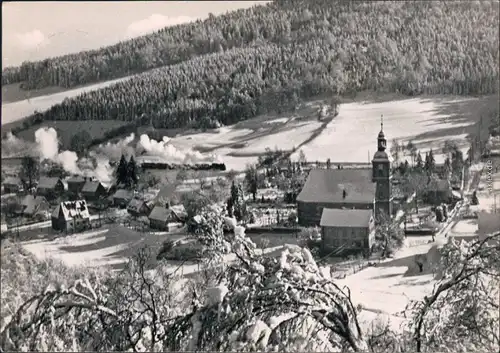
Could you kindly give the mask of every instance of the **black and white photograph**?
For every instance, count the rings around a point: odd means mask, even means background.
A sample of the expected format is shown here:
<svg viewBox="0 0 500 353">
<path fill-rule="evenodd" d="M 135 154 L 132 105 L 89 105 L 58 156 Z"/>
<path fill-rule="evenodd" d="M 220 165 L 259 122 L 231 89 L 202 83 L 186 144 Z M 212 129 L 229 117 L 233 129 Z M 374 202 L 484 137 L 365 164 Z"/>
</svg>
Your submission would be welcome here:
<svg viewBox="0 0 500 353">
<path fill-rule="evenodd" d="M 411 353 L 500 352 L 500 33 L 500 1 L 378 1 L 358 0 L 192 1 L 128 1 L 2 1 L 0 352 L 387 352 Z"/>
</svg>

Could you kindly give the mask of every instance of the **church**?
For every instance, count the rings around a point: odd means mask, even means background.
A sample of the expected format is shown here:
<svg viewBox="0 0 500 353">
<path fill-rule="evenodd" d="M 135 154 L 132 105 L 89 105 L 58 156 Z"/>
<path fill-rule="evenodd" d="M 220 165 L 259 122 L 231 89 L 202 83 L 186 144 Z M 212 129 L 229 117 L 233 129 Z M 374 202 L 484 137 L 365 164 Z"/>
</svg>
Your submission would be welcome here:
<svg viewBox="0 0 500 353">
<path fill-rule="evenodd" d="M 372 159 L 372 167 L 363 169 L 312 169 L 309 174 L 302 190 L 297 198 L 298 208 L 298 221 L 301 226 L 321 226 L 324 239 L 329 238 L 335 238 L 335 242 L 342 243 L 341 239 L 347 239 L 352 242 L 351 246 L 364 248 L 371 247 L 375 223 L 393 215 L 393 203 L 391 174 L 391 162 L 386 151 L 387 143 L 383 130 L 383 123 L 381 123 L 381 130 L 377 138 L 377 150 Z M 360 244 L 356 245 L 355 238 L 359 238 Z"/>
</svg>

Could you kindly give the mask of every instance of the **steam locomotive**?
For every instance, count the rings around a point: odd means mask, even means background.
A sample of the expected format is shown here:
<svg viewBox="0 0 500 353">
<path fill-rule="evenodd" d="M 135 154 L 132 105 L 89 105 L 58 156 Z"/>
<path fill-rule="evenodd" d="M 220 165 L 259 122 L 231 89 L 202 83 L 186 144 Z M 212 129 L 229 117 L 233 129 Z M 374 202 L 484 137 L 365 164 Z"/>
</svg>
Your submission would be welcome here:
<svg viewBox="0 0 500 353">
<path fill-rule="evenodd" d="M 143 162 L 139 164 L 143 170 L 151 169 L 172 170 L 186 169 L 187 170 L 203 170 L 207 171 L 209 170 L 226 171 L 226 167 L 224 163 L 210 163 L 188 164 L 178 164 L 155 162 Z"/>
</svg>

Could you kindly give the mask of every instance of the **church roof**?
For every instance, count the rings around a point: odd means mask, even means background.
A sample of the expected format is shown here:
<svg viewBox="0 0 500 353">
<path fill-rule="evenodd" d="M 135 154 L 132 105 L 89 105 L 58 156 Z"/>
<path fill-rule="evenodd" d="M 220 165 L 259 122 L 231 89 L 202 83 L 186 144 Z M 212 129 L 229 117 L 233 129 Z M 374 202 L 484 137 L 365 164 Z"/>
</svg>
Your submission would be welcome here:
<svg viewBox="0 0 500 353">
<path fill-rule="evenodd" d="M 372 168 L 365 168 L 363 169 L 312 169 L 309 174 L 305 184 L 297 199 L 300 202 L 349 203 L 373 203 L 375 195 L 375 183 L 372 183 Z M 344 199 L 344 189 L 346 194 Z"/>
<path fill-rule="evenodd" d="M 343 209 L 323 209 L 320 226 L 325 227 L 368 227 L 372 216 L 372 210 Z"/>
</svg>

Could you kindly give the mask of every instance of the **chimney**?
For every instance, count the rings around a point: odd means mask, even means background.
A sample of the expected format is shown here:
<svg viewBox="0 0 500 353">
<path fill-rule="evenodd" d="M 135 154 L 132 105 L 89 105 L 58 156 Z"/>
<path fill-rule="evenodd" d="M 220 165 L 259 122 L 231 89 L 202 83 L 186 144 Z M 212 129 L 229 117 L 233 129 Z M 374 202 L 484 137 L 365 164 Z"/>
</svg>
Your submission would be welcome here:
<svg viewBox="0 0 500 353">
<path fill-rule="evenodd" d="M 345 199 L 347 195 L 347 193 L 345 189 L 343 191 L 343 199 Z"/>
<path fill-rule="evenodd" d="M 170 208 L 170 201 L 167 201 L 165 204 L 165 208 L 168 209 Z"/>
</svg>

